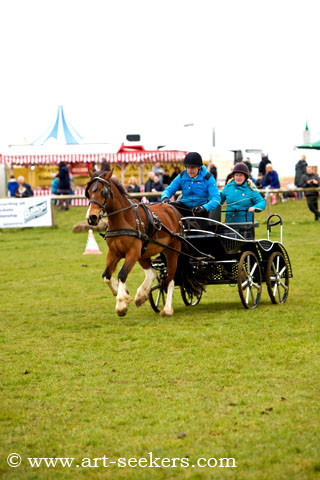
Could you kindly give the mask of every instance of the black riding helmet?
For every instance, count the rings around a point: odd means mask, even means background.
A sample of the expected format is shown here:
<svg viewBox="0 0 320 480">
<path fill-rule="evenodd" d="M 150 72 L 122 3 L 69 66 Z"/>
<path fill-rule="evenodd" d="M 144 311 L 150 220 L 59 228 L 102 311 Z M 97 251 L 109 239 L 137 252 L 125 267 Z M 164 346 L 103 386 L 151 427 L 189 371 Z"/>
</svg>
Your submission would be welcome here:
<svg viewBox="0 0 320 480">
<path fill-rule="evenodd" d="M 247 180 L 250 176 L 250 173 L 248 168 L 246 164 L 242 163 L 237 163 L 234 167 L 232 172 L 233 174 L 237 173 L 241 173 L 245 175 Z"/>
<path fill-rule="evenodd" d="M 199 167 L 199 168 L 203 165 L 202 158 L 200 154 L 196 152 L 190 152 L 185 156 L 184 161 L 184 166 L 187 167 Z"/>
</svg>

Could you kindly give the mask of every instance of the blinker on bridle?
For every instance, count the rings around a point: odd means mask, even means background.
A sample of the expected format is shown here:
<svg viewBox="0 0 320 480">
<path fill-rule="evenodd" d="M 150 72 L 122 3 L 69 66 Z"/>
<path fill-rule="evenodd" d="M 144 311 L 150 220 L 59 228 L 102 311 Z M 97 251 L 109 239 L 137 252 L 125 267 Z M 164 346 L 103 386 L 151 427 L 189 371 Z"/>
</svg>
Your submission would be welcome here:
<svg viewBox="0 0 320 480">
<path fill-rule="evenodd" d="M 111 183 L 107 180 L 101 177 L 94 177 L 88 184 L 85 191 L 85 195 L 86 197 L 89 201 L 89 205 L 93 203 L 97 204 L 101 209 L 100 216 L 102 216 L 110 194 L 111 198 L 113 198 L 113 193 L 111 189 Z M 104 199 L 104 203 L 99 202 L 99 201 L 94 199 L 90 199 L 89 193 L 89 189 L 92 184 L 94 183 L 92 190 L 93 193 L 97 191 L 98 189 L 98 182 L 100 182 L 103 184 L 102 195 Z"/>
</svg>

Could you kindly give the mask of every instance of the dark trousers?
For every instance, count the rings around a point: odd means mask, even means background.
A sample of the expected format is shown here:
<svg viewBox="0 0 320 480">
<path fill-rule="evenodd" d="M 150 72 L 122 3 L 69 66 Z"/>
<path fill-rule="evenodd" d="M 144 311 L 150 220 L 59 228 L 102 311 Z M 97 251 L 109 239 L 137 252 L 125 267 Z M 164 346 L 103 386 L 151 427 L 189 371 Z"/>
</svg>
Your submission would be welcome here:
<svg viewBox="0 0 320 480">
<path fill-rule="evenodd" d="M 208 213 L 207 211 L 199 213 L 194 214 L 191 209 L 186 206 L 186 205 L 179 201 L 175 202 L 171 202 L 171 206 L 172 205 L 181 213 L 182 217 L 194 217 L 194 219 L 186 220 L 184 223 L 185 228 L 198 229 L 202 229 L 206 230 L 208 227 L 207 223 L 208 224 L 209 222 L 202 220 L 198 219 L 196 220 L 197 217 L 208 217 Z"/>
<path fill-rule="evenodd" d="M 307 202 L 308 207 L 310 211 L 314 213 L 315 217 L 315 220 L 318 220 L 320 213 L 318 210 L 318 194 L 314 194 L 316 195 L 310 195 L 306 196 Z"/>
<path fill-rule="evenodd" d="M 192 209 L 188 208 L 186 205 L 179 201 L 175 201 L 177 202 L 171 202 L 171 206 L 172 205 L 180 212 L 183 217 L 198 217 L 196 216 L 203 217 L 208 217 L 208 212 L 206 211 L 202 212 L 199 214 L 194 214 L 192 211 Z"/>
</svg>

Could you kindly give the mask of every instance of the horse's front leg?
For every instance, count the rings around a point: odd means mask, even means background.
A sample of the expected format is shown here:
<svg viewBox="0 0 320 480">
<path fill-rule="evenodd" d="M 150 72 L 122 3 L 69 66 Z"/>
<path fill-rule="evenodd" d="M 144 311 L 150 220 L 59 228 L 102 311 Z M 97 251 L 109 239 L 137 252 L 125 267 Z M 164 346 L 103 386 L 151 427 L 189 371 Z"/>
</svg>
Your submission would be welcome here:
<svg viewBox="0 0 320 480">
<path fill-rule="evenodd" d="M 139 287 L 136 294 L 135 298 L 135 302 L 138 307 L 142 305 L 148 298 L 153 282 L 157 275 L 155 269 L 152 268 L 150 259 L 144 259 L 138 261 L 144 270 L 145 274 L 145 278 L 143 282 Z"/>
<path fill-rule="evenodd" d="M 116 311 L 119 316 L 123 316 L 126 315 L 128 309 L 127 306 L 132 300 L 126 287 L 126 280 L 128 275 L 132 269 L 138 258 L 138 254 L 134 251 L 129 251 L 125 257 L 125 261 L 118 275 L 118 290 L 116 300 Z"/>
<path fill-rule="evenodd" d="M 106 268 L 102 275 L 103 278 L 109 287 L 111 291 L 114 296 L 117 296 L 118 290 L 118 280 L 115 279 L 112 275 L 115 270 L 117 265 L 120 260 L 120 257 L 116 256 L 111 250 L 109 250 L 107 255 L 107 259 Z"/>
</svg>

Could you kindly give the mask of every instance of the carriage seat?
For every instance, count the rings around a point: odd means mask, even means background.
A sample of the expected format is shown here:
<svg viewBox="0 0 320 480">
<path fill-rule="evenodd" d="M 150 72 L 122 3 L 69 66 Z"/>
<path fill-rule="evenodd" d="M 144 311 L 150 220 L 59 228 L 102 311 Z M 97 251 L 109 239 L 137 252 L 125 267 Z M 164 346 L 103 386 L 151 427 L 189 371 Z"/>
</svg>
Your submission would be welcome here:
<svg viewBox="0 0 320 480">
<path fill-rule="evenodd" d="M 259 226 L 259 222 L 240 222 L 238 223 L 234 222 L 226 223 L 228 222 L 224 223 L 232 228 L 238 232 L 247 240 L 254 240 L 255 238 L 255 228 Z M 221 231 L 220 233 L 231 238 L 238 238 L 235 233 L 230 230 L 226 228 L 223 233 Z"/>
</svg>

